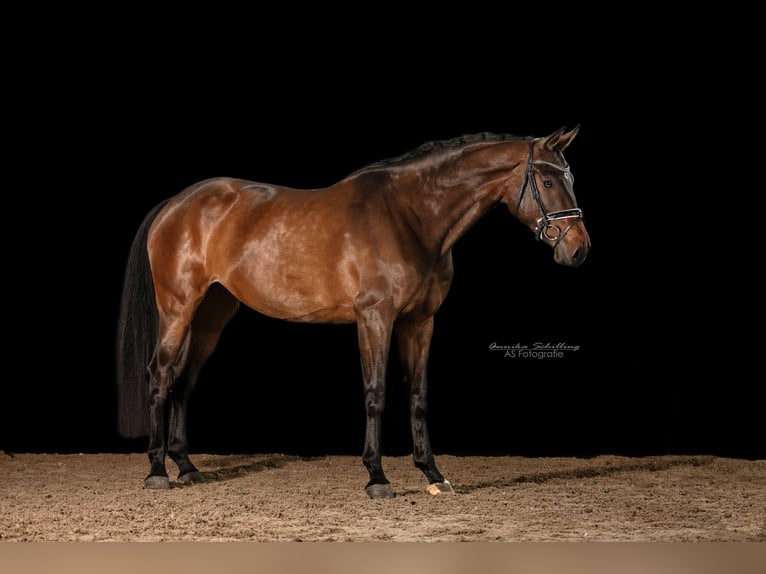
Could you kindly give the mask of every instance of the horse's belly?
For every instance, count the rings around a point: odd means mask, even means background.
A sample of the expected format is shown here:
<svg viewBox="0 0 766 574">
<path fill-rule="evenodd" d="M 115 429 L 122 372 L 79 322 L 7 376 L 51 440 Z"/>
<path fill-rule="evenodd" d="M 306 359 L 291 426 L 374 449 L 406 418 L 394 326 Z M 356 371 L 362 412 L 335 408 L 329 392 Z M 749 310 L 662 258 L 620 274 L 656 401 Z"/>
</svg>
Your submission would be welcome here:
<svg viewBox="0 0 766 574">
<path fill-rule="evenodd" d="M 241 301 L 248 306 L 269 316 L 294 321 L 344 323 L 355 322 L 353 299 L 358 289 L 351 273 L 331 257 L 319 259 L 303 256 L 298 253 L 280 250 L 271 254 L 262 252 L 257 256 L 242 259 L 241 263 L 222 275 L 219 281 Z"/>
<path fill-rule="evenodd" d="M 353 323 L 357 320 L 351 305 L 341 305 L 333 307 L 320 307 L 308 304 L 304 305 L 290 306 L 285 305 L 283 301 L 271 301 L 260 299 L 249 302 L 245 302 L 249 307 L 259 312 L 272 317 L 294 322 L 319 323 Z"/>
</svg>

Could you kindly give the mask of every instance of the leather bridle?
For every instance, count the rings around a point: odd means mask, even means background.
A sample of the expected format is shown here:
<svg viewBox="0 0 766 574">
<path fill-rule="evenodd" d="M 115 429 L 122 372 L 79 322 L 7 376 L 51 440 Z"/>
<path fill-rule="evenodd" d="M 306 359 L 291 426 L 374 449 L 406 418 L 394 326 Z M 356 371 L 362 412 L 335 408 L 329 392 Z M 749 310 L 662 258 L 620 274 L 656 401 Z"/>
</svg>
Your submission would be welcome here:
<svg viewBox="0 0 766 574">
<path fill-rule="evenodd" d="M 574 180 L 568 165 L 561 166 L 547 161 L 534 159 L 534 144 L 537 139 L 530 139 L 530 148 L 525 177 L 520 194 L 517 209 L 517 215 L 520 211 L 521 204 L 528 184 L 531 188 L 531 192 L 541 214 L 536 223 L 535 234 L 537 240 L 547 239 L 554 242 L 553 247 L 555 248 L 573 226 L 584 217 L 581 209 L 577 208 L 577 203 L 571 187 Z M 575 206 L 574 208 L 547 212 L 534 176 L 534 165 L 546 165 L 561 171 L 568 184 L 565 186 Z M 562 230 L 554 223 L 561 220 L 573 220 Z"/>
</svg>

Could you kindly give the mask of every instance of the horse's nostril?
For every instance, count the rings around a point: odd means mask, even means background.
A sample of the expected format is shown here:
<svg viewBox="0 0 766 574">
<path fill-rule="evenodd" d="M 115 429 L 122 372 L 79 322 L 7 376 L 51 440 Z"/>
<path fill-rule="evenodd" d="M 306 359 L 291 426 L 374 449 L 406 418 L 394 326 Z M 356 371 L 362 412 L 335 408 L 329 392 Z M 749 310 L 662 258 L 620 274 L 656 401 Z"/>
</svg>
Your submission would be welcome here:
<svg viewBox="0 0 766 574">
<path fill-rule="evenodd" d="M 587 252 L 581 248 L 577 248 L 572 255 L 572 261 L 576 264 L 580 264 L 584 259 Z"/>
</svg>

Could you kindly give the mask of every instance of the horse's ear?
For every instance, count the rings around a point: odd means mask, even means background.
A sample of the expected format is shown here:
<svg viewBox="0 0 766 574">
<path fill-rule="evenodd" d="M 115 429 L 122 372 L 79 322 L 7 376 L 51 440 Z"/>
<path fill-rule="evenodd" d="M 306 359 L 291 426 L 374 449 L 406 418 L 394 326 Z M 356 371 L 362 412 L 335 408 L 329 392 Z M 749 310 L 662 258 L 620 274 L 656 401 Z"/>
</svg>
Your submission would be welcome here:
<svg viewBox="0 0 766 574">
<path fill-rule="evenodd" d="M 562 151 L 569 145 L 576 135 L 580 128 L 580 124 L 578 124 L 570 131 L 565 133 L 566 128 L 564 126 L 544 139 L 543 146 L 547 151 Z"/>
</svg>

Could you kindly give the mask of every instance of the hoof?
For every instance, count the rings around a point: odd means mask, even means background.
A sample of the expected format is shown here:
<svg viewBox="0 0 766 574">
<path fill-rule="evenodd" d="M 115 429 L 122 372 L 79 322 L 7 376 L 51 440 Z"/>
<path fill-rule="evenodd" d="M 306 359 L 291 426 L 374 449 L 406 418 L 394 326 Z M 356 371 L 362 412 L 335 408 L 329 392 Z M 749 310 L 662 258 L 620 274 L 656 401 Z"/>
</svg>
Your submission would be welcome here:
<svg viewBox="0 0 766 574">
<path fill-rule="evenodd" d="M 434 483 L 430 484 L 427 488 L 427 492 L 432 495 L 447 494 L 455 494 L 454 490 L 449 482 L 445 480 L 444 482 Z"/>
<path fill-rule="evenodd" d="M 189 484 L 196 484 L 205 482 L 204 476 L 198 471 L 192 471 L 178 476 L 178 481 Z"/>
<path fill-rule="evenodd" d="M 170 489 L 170 484 L 169 480 L 167 476 L 150 475 L 145 479 L 144 484 L 145 489 L 159 490 L 163 490 Z"/>
<path fill-rule="evenodd" d="M 374 499 L 379 498 L 394 498 L 395 494 L 390 484 L 374 484 L 368 485 L 365 489 L 369 497 Z"/>
</svg>

